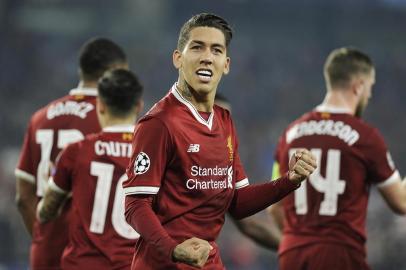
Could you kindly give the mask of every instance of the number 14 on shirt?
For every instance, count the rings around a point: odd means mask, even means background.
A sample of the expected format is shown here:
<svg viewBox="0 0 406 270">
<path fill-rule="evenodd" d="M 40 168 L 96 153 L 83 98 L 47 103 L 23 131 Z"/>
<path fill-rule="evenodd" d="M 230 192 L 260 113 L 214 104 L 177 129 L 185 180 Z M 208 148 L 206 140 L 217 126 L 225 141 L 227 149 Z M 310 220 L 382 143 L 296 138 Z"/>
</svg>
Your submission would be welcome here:
<svg viewBox="0 0 406 270">
<path fill-rule="evenodd" d="M 322 149 L 315 148 L 317 149 L 311 149 L 311 153 L 315 155 L 317 162 L 317 169 L 310 176 L 308 181 L 301 185 L 294 193 L 296 214 L 300 215 L 304 215 L 308 213 L 307 184 L 308 183 L 317 191 L 324 194 L 324 199 L 321 203 L 318 213 L 323 216 L 335 216 L 337 212 L 338 200 L 339 196 L 345 193 L 346 180 L 340 179 L 340 170 L 341 150 L 329 149 L 323 153 Z M 325 164 L 325 178 L 320 173 L 322 158 L 327 158 Z M 290 157 L 294 154 L 297 149 L 293 148 L 288 151 Z"/>
</svg>

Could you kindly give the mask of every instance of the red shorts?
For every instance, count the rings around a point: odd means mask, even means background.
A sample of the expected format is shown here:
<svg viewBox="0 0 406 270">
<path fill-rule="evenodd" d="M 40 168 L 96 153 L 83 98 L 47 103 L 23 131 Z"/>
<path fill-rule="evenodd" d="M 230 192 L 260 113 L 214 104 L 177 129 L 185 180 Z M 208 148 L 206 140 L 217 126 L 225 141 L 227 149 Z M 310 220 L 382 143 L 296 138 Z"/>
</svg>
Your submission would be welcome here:
<svg viewBox="0 0 406 270">
<path fill-rule="evenodd" d="M 313 244 L 300 247 L 287 251 L 279 255 L 279 270 L 344 270 L 370 270 L 365 258 L 364 254 L 348 246 L 330 243 L 319 243 L 317 244 Z"/>
</svg>

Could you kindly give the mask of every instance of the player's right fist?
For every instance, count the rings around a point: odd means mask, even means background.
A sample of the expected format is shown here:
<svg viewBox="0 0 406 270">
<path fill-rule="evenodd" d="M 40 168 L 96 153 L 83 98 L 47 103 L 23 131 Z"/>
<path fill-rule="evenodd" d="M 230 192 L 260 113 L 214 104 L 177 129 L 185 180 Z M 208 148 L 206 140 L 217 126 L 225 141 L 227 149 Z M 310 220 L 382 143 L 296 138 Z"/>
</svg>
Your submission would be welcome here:
<svg viewBox="0 0 406 270">
<path fill-rule="evenodd" d="M 317 164 L 315 156 L 311 152 L 306 149 L 298 149 L 292 156 L 289 161 L 289 170 L 288 174 L 289 180 L 297 184 L 298 184 L 310 176 L 310 175 L 317 168 Z"/>
<path fill-rule="evenodd" d="M 205 264 L 209 256 L 210 252 L 213 248 L 208 241 L 194 237 L 189 239 L 176 246 L 173 252 L 173 257 L 175 261 L 184 263 L 193 266 L 197 268 L 202 268 Z"/>
</svg>

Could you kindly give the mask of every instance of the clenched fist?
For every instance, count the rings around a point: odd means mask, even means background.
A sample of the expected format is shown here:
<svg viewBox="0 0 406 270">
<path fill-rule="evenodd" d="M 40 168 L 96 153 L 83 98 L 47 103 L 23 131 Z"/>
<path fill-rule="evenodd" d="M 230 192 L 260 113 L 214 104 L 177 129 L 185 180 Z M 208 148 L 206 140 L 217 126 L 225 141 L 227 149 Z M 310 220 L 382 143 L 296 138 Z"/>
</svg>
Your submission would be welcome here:
<svg viewBox="0 0 406 270">
<path fill-rule="evenodd" d="M 210 251 L 214 248 L 205 240 L 200 239 L 195 237 L 192 238 L 188 239 L 176 246 L 173 252 L 173 257 L 176 261 L 184 263 L 198 268 L 202 268 L 205 264 L 209 256 Z"/>
<path fill-rule="evenodd" d="M 289 180 L 297 184 L 298 184 L 310 176 L 311 173 L 316 169 L 317 165 L 316 158 L 311 152 L 306 149 L 298 149 L 292 156 L 289 161 L 289 169 L 288 176 Z"/>
</svg>

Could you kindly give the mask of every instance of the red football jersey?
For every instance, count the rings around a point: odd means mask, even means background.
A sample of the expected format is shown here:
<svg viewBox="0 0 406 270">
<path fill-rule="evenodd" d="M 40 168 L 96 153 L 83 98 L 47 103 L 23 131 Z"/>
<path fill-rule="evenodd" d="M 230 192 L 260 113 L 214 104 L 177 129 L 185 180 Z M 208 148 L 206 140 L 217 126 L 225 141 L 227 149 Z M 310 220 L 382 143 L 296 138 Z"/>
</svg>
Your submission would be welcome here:
<svg viewBox="0 0 406 270">
<path fill-rule="evenodd" d="M 52 102 L 35 113 L 31 119 L 25 136 L 19 161 L 15 172 L 16 176 L 33 183 L 36 186 L 38 198 L 42 197 L 46 188 L 51 167 L 62 148 L 69 144 L 83 139 L 86 134 L 92 133 L 100 131 L 100 126 L 97 119 L 95 104 L 97 93 L 97 89 L 84 88 L 78 88 L 70 91 L 68 95 Z M 31 268 L 52 267 L 59 267 L 61 255 L 67 243 L 67 209 L 70 207 L 67 205 L 63 214 L 54 221 L 44 224 L 34 223 L 30 259 Z"/>
<path fill-rule="evenodd" d="M 69 243 L 63 254 L 62 269 L 130 269 L 135 243 L 139 235 L 126 223 L 124 215 L 124 192 L 121 183 L 127 179 L 125 172 L 132 153 L 132 147 L 131 143 L 134 130 L 134 126 L 113 126 L 103 129 L 102 133 L 89 135 L 82 141 L 69 145 L 62 153 L 57 163 L 55 173 L 50 182 L 50 187 L 58 191 L 72 192 L 72 212 L 69 224 Z"/>
<path fill-rule="evenodd" d="M 398 174 L 382 137 L 376 128 L 371 127 L 363 121 L 342 109 L 319 106 L 315 110 L 304 115 L 289 126 L 281 137 L 277 148 L 275 160 L 280 164 L 280 173 L 287 173 L 289 157 L 298 148 L 307 148 L 317 157 L 318 167 L 306 182 L 302 183 L 301 187 L 290 194 L 282 201 L 285 214 L 284 235 L 279 252 L 282 253 L 290 249 L 312 243 L 329 242 L 350 246 L 365 254 L 365 243 L 366 239 L 365 224 L 369 194 L 369 190 L 372 184 L 381 185 L 387 185 L 397 179 Z"/>
<path fill-rule="evenodd" d="M 211 269 L 223 269 L 218 250 L 214 242 L 218 236 L 224 222 L 225 214 L 233 197 L 235 188 L 243 188 L 249 184 L 238 155 L 238 144 L 234 127 L 228 111 L 216 106 L 206 122 L 192 104 L 183 98 L 178 91 L 175 84 L 170 92 L 160 101 L 140 120 L 136 128 L 134 138 L 134 151 L 127 172 L 129 180 L 124 183 L 124 191 L 126 195 L 140 194 L 156 194 L 153 204 L 153 209 L 164 228 L 173 239 L 179 243 L 191 237 L 197 237 L 211 242 L 215 249 L 211 254 L 205 266 Z M 132 269 L 192 269 L 184 264 L 175 264 L 165 257 L 161 256 L 143 240 L 141 235 L 136 248 Z"/>
</svg>

